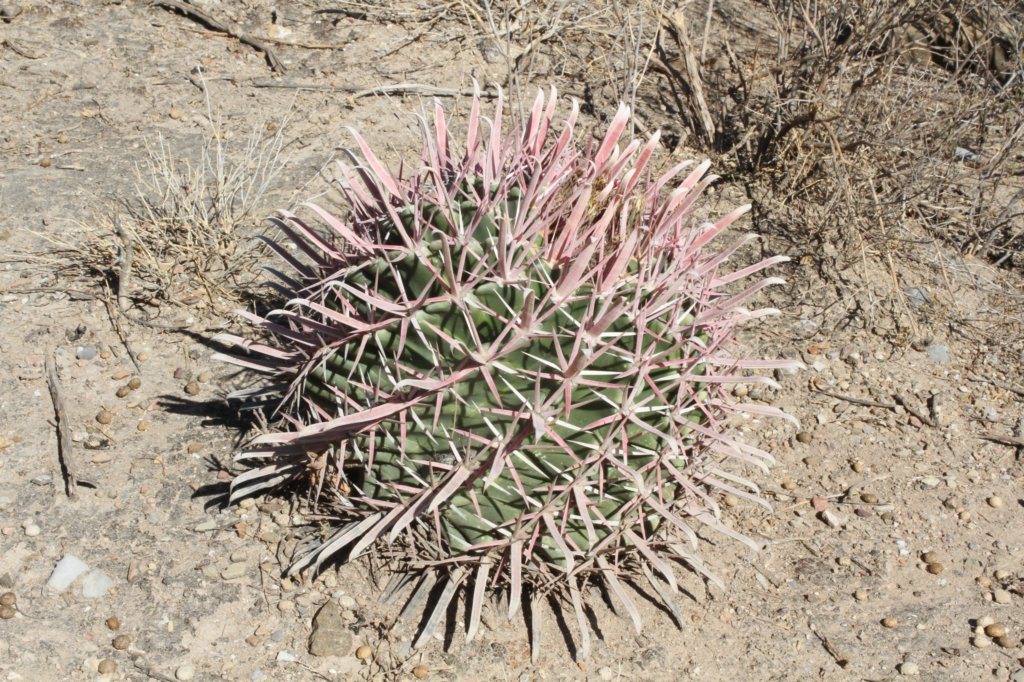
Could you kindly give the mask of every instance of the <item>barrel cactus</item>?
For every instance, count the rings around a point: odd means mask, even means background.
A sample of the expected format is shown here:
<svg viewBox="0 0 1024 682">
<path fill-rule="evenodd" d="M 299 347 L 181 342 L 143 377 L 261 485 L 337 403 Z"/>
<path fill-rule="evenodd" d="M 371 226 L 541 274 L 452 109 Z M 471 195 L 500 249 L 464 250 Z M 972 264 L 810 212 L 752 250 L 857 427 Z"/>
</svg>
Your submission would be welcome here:
<svg viewBox="0 0 1024 682">
<path fill-rule="evenodd" d="M 656 176 L 650 169 L 659 137 L 620 144 L 630 113 L 620 106 L 601 142 L 583 145 L 573 136 L 579 108 L 574 104 L 559 132 L 553 128 L 557 97 L 548 98 L 539 93 L 528 116 L 505 129 L 500 94 L 490 120 L 482 115 L 480 96 L 472 98 L 464 147 L 457 149 L 439 104 L 430 123 L 423 121 L 425 144 L 417 166 L 393 175 L 354 130 L 359 153 L 340 165 L 339 189 L 349 207 L 344 220 L 308 204 L 323 226 L 318 231 L 289 211 L 271 219 L 286 239 L 269 244 L 289 267 L 272 275 L 287 304 L 263 315 L 241 313 L 262 331 L 258 340 L 225 335 L 221 340 L 240 348 L 224 358 L 270 377 L 235 397 L 272 399 L 274 420 L 237 457 L 252 466 L 231 484 L 231 500 L 295 485 L 308 490 L 335 525 L 289 568 L 290 574 L 387 547 L 398 571 L 391 590 L 416 583 L 410 602 L 425 608 L 416 646 L 430 638 L 456 595 L 464 594 L 468 640 L 476 634 L 484 600 L 496 593 L 506 598 L 510 619 L 525 601 L 561 595 L 579 623 L 583 654 L 589 646 L 584 587 L 601 580 L 639 630 L 640 616 L 626 583 L 647 580 L 671 609 L 679 565 L 717 580 L 700 559 L 698 525 L 754 545 L 721 520 L 717 496 L 726 493 L 766 506 L 755 485 L 722 467 L 729 458 L 763 467 L 770 455 L 724 434 L 722 424 L 735 411 L 785 416 L 764 405 L 735 404 L 727 389 L 733 383 L 772 382 L 744 370 L 785 366 L 790 362 L 746 361 L 729 354 L 737 324 L 774 311 L 745 309 L 743 303 L 776 278 L 761 279 L 744 288 L 735 284 L 786 258 L 777 256 L 726 274 L 721 267 L 744 241 L 713 251 L 708 245 L 750 207 L 741 207 L 711 224 L 697 221 L 697 198 L 711 181 L 708 164 L 681 163 Z"/>
</svg>

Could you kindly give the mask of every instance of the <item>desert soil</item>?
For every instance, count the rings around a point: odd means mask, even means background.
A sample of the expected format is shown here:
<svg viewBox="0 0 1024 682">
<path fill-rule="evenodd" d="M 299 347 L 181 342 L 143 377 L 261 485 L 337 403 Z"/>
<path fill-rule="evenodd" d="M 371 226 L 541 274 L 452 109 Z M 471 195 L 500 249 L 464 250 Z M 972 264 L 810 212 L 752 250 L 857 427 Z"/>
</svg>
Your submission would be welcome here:
<svg viewBox="0 0 1024 682">
<path fill-rule="evenodd" d="M 409 627 L 387 630 L 400 605 L 378 604 L 378 576 L 365 563 L 331 568 L 316 578 L 282 579 L 282 571 L 309 524 L 302 499 L 266 498 L 231 508 L 222 501 L 242 423 L 223 398 L 238 382 L 228 368 L 211 360 L 210 337 L 223 328 L 241 329 L 227 302 L 168 291 L 144 311 L 179 332 L 121 321 L 124 339 L 114 330 L 99 280 L 72 274 L 50 255 L 94 237 L 133 188 L 133 169 L 160 137 L 180 159 L 195 158 L 215 119 L 228 149 L 269 122 L 285 126 L 284 166 L 266 208 L 291 205 L 325 190 L 321 171 L 349 140 L 344 127 L 355 126 L 393 162 L 416 152 L 417 114 L 431 100 L 406 94 L 352 96 L 353 91 L 409 81 L 458 90 L 503 79 L 507 66 L 466 25 L 444 16 L 423 27 L 314 12 L 315 4 L 228 0 L 194 3 L 254 36 L 270 37 L 287 73 L 275 75 L 258 50 L 161 7 L 139 2 L 19 0 L 0 27 L 0 592 L 17 595 L 0 625 L 0 674 L 6 680 L 308 680 L 410 679 L 493 680 L 888 680 L 904 676 L 932 680 L 1024 680 L 1024 449 L 1011 442 L 1024 410 L 1021 276 L 927 243 L 895 263 L 918 336 L 899 335 L 883 314 L 848 305 L 892 284 L 892 270 L 867 259 L 846 272 L 842 284 L 824 285 L 813 262 L 823 254 L 795 252 L 770 300 L 783 314 L 743 333 L 749 354 L 800 357 L 809 369 L 780 377 L 781 390 L 751 390 L 744 400 L 781 406 L 802 426 L 751 419 L 734 425 L 744 439 L 774 452 L 778 465 L 756 476 L 773 510 L 726 499 L 729 522 L 764 544 L 757 554 L 727 542 L 703 548 L 728 590 L 684 579 L 680 627 L 652 602 L 640 603 L 645 626 L 640 635 L 591 594 L 597 625 L 592 655 L 575 660 L 575 622 L 561 628 L 549 611 L 544 645 L 532 662 L 526 628 L 489 610 L 481 636 L 466 645 L 461 629 L 411 652 Z M 73 439 L 66 460 L 78 481 L 76 497 L 66 495 L 46 368 L 53 358 Z M 57 563 L 73 555 L 90 569 L 61 593 L 46 585 Z M 571 94 L 580 86 L 540 67 L 528 86 L 555 84 Z M 986 617 L 1006 630 L 997 642 L 974 631 Z M 708 208 L 723 211 L 744 198 L 726 190 Z M 310 651 L 312 621 L 326 604 L 315 654 Z M 459 116 L 465 100 L 446 96 L 442 103 Z M 359 646 L 371 647 L 368 661 L 356 656 Z"/>
</svg>

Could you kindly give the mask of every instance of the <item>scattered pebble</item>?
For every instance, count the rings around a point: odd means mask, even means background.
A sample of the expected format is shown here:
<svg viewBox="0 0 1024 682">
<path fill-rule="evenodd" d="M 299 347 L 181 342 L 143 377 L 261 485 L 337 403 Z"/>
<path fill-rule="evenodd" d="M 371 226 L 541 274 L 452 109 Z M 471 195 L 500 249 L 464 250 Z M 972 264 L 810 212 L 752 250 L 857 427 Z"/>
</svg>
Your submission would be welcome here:
<svg viewBox="0 0 1024 682">
<path fill-rule="evenodd" d="M 927 564 L 926 569 L 930 574 L 937 575 L 941 573 L 945 569 L 941 563 L 934 562 Z"/>
<path fill-rule="evenodd" d="M 127 650 L 131 643 L 130 636 L 122 634 L 115 637 L 112 641 L 112 648 L 119 650 Z"/>
<path fill-rule="evenodd" d="M 356 606 L 356 602 L 354 598 L 349 595 L 340 595 L 337 599 L 338 603 L 342 608 L 349 609 L 354 609 Z"/>
<path fill-rule="evenodd" d="M 893 617 L 886 617 L 881 620 L 881 624 L 885 627 L 890 629 L 894 628 L 898 626 L 898 620 Z"/>
<path fill-rule="evenodd" d="M 995 638 L 1005 636 L 1007 633 L 1005 626 L 1000 623 L 992 623 L 984 626 L 984 634 L 990 637 Z"/>
<path fill-rule="evenodd" d="M 798 433 L 796 437 L 799 442 L 805 444 L 810 443 L 813 438 L 812 434 L 809 432 L 803 431 Z"/>
<path fill-rule="evenodd" d="M 313 620 L 311 633 L 308 642 L 308 652 L 315 656 L 334 656 L 343 655 L 352 650 L 352 633 L 347 627 L 344 610 L 334 601 L 328 601 L 316 614 Z"/>
<path fill-rule="evenodd" d="M 992 598 L 997 604 L 1006 605 L 1010 604 L 1012 600 L 1011 594 L 1006 590 L 997 588 L 992 591 Z"/>
<path fill-rule="evenodd" d="M 360 645 L 356 650 L 355 654 L 357 659 L 364 661 L 369 660 L 372 656 L 372 650 L 369 646 L 365 645 Z"/>
<path fill-rule="evenodd" d="M 993 624 L 996 622 L 994 618 L 990 616 L 984 616 L 977 620 L 977 625 L 983 628 Z"/>
<path fill-rule="evenodd" d="M 992 645 L 992 640 L 987 637 L 983 635 L 976 635 L 972 640 L 972 644 L 977 648 L 986 648 Z"/>
<path fill-rule="evenodd" d="M 723 499 L 724 504 L 729 507 L 736 507 L 739 502 L 738 498 L 732 494 L 726 494 Z"/>
<path fill-rule="evenodd" d="M 1013 648 L 1016 646 L 1016 642 L 1010 637 L 1006 635 L 996 637 L 993 641 L 1002 648 Z"/>
<path fill-rule="evenodd" d="M 177 668 L 175 671 L 175 678 L 180 682 L 187 682 L 193 679 L 195 675 L 194 666 L 190 663 L 185 663 Z"/>
<path fill-rule="evenodd" d="M 187 383 L 184 389 L 185 393 L 191 396 L 197 395 L 201 390 L 198 382 L 192 381 Z"/>
<path fill-rule="evenodd" d="M 950 363 L 950 354 L 947 346 L 940 344 L 932 344 L 927 347 L 925 352 L 932 361 L 942 364 Z"/>
<path fill-rule="evenodd" d="M 1004 569 L 1000 569 L 993 572 L 994 577 L 998 580 L 1005 580 L 1013 575 L 1008 571 Z"/>
<path fill-rule="evenodd" d="M 987 503 L 991 508 L 998 509 L 1004 507 L 1004 502 L 1001 497 L 997 496 L 992 496 L 987 499 Z"/>
<path fill-rule="evenodd" d="M 7 620 L 15 618 L 16 614 L 16 609 L 12 606 L 3 605 L 5 606 L 0 606 L 0 619 Z"/>
<path fill-rule="evenodd" d="M 899 671 L 902 676 L 916 676 L 920 674 L 919 666 L 915 663 L 911 661 L 903 662 L 899 667 Z"/>
<path fill-rule="evenodd" d="M 149 428 L 149 423 L 145 421 L 144 421 L 137 423 L 137 430 L 141 432 L 146 432 Z"/>
<path fill-rule="evenodd" d="M 606 682 L 609 682 L 615 678 L 615 673 L 611 668 L 607 667 L 603 667 L 598 670 L 598 675 L 600 679 Z"/>
<path fill-rule="evenodd" d="M 429 669 L 424 664 L 419 664 L 413 668 L 413 673 L 414 677 L 418 679 L 422 679 L 426 678 L 429 674 Z"/>
<path fill-rule="evenodd" d="M 48 588 L 59 594 L 67 590 L 74 581 L 89 569 L 88 565 L 76 557 L 70 554 L 64 556 L 55 566 L 47 582 Z"/>
<path fill-rule="evenodd" d="M 127 385 L 123 385 L 117 389 L 115 395 L 119 398 L 125 398 L 131 393 L 131 389 Z"/>
<path fill-rule="evenodd" d="M 102 571 L 98 569 L 94 569 L 86 575 L 83 581 L 82 588 L 82 594 L 85 599 L 95 599 L 103 597 L 114 585 L 114 581 Z"/>
<path fill-rule="evenodd" d="M 295 662 L 298 658 L 293 654 L 286 651 L 279 651 L 276 657 L 276 662 Z"/>
<path fill-rule="evenodd" d="M 879 499 L 877 496 L 871 493 L 862 493 L 860 496 L 861 501 L 868 504 L 874 504 L 878 503 Z"/>
<path fill-rule="evenodd" d="M 104 659 L 100 660 L 97 666 L 97 671 L 101 674 L 113 674 L 117 669 L 117 663 L 110 659 Z"/>
<path fill-rule="evenodd" d="M 24 525 L 24 532 L 26 536 L 31 537 L 35 537 L 41 534 L 41 529 L 36 523 L 30 522 Z"/>
<path fill-rule="evenodd" d="M 232 580 L 240 578 L 244 576 L 246 572 L 246 566 L 245 562 L 236 562 L 231 564 L 221 572 L 221 577 L 225 580 Z"/>
<path fill-rule="evenodd" d="M 80 360 L 91 360 L 95 358 L 98 352 L 95 346 L 89 345 L 86 345 L 77 347 L 76 358 Z"/>
<path fill-rule="evenodd" d="M 108 628 L 113 631 L 120 629 L 121 623 L 119 619 L 115 616 L 112 616 L 106 619 L 105 623 Z"/>
<path fill-rule="evenodd" d="M 856 473 L 863 473 L 865 467 L 862 461 L 856 460 L 851 463 L 851 469 Z"/>
<path fill-rule="evenodd" d="M 782 488 L 788 491 L 791 491 L 797 489 L 797 484 L 792 481 L 786 481 L 782 483 Z"/>
<path fill-rule="evenodd" d="M 858 601 L 866 601 L 868 598 L 868 594 L 866 590 L 857 590 L 854 594 L 854 598 Z"/>
<path fill-rule="evenodd" d="M 281 599 L 278 603 L 277 607 L 279 611 L 284 612 L 291 612 L 295 610 L 295 604 L 293 601 Z"/>
<path fill-rule="evenodd" d="M 941 557 L 938 552 L 932 551 L 928 551 L 923 554 L 921 558 L 923 562 L 928 563 L 935 563 L 940 561 Z"/>
<path fill-rule="evenodd" d="M 131 378 L 127 384 L 127 387 L 132 390 L 136 390 L 141 387 L 142 383 L 140 378 L 136 376 Z"/>
<path fill-rule="evenodd" d="M 9 591 L 3 593 L 0 597 L 0 605 L 5 606 L 15 606 L 17 601 L 16 593 Z"/>
<path fill-rule="evenodd" d="M 207 383 L 210 379 L 211 376 L 209 372 L 203 371 L 198 374 L 196 378 L 199 383 Z"/>
<path fill-rule="evenodd" d="M 983 575 L 976 578 L 976 582 L 979 586 L 983 588 L 987 588 L 991 586 L 991 580 L 986 576 Z"/>
<path fill-rule="evenodd" d="M 103 409 L 96 415 L 95 419 L 99 424 L 104 425 L 108 425 L 112 423 L 112 415 L 107 409 Z"/>
</svg>

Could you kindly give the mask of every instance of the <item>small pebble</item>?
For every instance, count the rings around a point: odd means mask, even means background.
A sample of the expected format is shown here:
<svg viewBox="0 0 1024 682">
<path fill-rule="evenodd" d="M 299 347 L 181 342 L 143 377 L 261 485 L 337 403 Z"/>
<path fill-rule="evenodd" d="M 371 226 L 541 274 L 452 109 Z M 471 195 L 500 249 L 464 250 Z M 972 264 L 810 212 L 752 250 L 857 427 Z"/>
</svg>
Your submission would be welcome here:
<svg viewBox="0 0 1024 682">
<path fill-rule="evenodd" d="M 125 398 L 131 393 L 131 389 L 126 385 L 125 385 L 118 388 L 115 395 L 119 398 Z"/>
<path fill-rule="evenodd" d="M 114 649 L 121 650 L 126 650 L 130 646 L 131 642 L 129 635 L 117 635 L 112 641 L 112 645 Z"/>
<path fill-rule="evenodd" d="M 137 377 L 132 377 L 129 381 L 127 385 L 129 389 L 133 390 L 137 390 L 141 387 L 142 383 L 140 378 L 136 376 Z"/>
<path fill-rule="evenodd" d="M 149 427 L 149 423 L 145 421 L 144 421 L 137 423 L 137 430 L 141 432 L 143 432 L 148 431 Z"/>
<path fill-rule="evenodd" d="M 972 640 L 972 644 L 977 648 L 986 648 L 992 645 L 992 641 L 988 637 L 981 635 L 976 635 Z"/>
<path fill-rule="evenodd" d="M 856 473 L 862 473 L 865 467 L 862 461 L 858 460 L 851 463 L 851 469 Z"/>
<path fill-rule="evenodd" d="M 903 663 L 899 666 L 899 670 L 902 676 L 916 676 L 920 673 L 919 667 L 916 663 L 909 661 Z"/>
<path fill-rule="evenodd" d="M 91 360 L 95 358 L 97 354 L 97 350 L 95 346 L 87 345 L 78 347 L 76 354 L 77 359 L 84 360 Z"/>
<path fill-rule="evenodd" d="M 175 671 L 175 678 L 181 682 L 187 682 L 193 679 L 195 675 L 194 665 L 187 663 L 178 667 Z"/>
<path fill-rule="evenodd" d="M 220 573 L 223 580 L 232 580 L 240 578 L 244 576 L 246 572 L 246 566 L 245 562 L 236 562 L 231 564 Z"/>
<path fill-rule="evenodd" d="M 1005 636 L 1007 633 L 1005 626 L 1000 623 L 992 623 L 986 625 L 984 628 L 984 634 L 990 637 L 995 638 Z"/>
<path fill-rule="evenodd" d="M 290 612 L 295 610 L 295 602 L 288 600 L 282 600 L 278 602 L 277 607 L 279 611 L 284 612 Z"/>
<path fill-rule="evenodd" d="M 97 414 L 95 418 L 98 423 L 102 425 L 108 425 L 112 423 L 112 414 L 104 408 Z"/>
<path fill-rule="evenodd" d="M 963 511 L 959 512 L 958 517 L 961 521 L 968 522 L 973 518 L 970 512 L 966 510 Z"/>
<path fill-rule="evenodd" d="M 893 617 L 886 617 L 881 620 L 882 625 L 887 628 L 894 628 L 898 626 L 898 620 Z"/>
<path fill-rule="evenodd" d="M 734 495 L 730 494 L 724 495 L 723 501 L 727 507 L 736 507 L 739 502 L 738 498 Z"/>
<path fill-rule="evenodd" d="M 1008 571 L 1004 569 L 1000 569 L 993 572 L 994 577 L 998 580 L 1005 580 L 1013 575 Z"/>
<path fill-rule="evenodd" d="M 878 501 L 878 497 L 871 493 L 862 493 L 860 496 L 862 502 L 869 504 L 876 504 Z"/>
<path fill-rule="evenodd" d="M 15 618 L 16 614 L 16 609 L 12 606 L 5 606 L 0 606 L 0 619 L 7 620 Z"/>
<path fill-rule="evenodd" d="M 52 164 L 52 160 L 48 157 L 43 157 L 39 162 L 39 166 L 45 168 L 49 168 Z"/>
<path fill-rule="evenodd" d="M 976 578 L 976 582 L 979 586 L 983 588 L 987 588 L 991 586 L 991 580 L 986 576 L 983 575 Z"/>
<path fill-rule="evenodd" d="M 998 509 L 1004 507 L 1004 501 L 998 496 L 992 496 L 987 499 L 987 504 L 994 509 Z"/>
<path fill-rule="evenodd" d="M 100 674 L 113 674 L 117 669 L 117 663 L 110 659 L 103 659 L 98 663 L 97 670 Z"/>
<path fill-rule="evenodd" d="M 355 654 L 357 659 L 364 661 L 369 660 L 372 655 L 372 650 L 369 646 L 365 645 L 360 645 L 356 650 Z"/>
<path fill-rule="evenodd" d="M 813 438 L 812 433 L 804 431 L 797 434 L 796 439 L 801 443 L 806 444 L 811 442 Z"/>
<path fill-rule="evenodd" d="M 140 362 L 144 362 L 148 359 L 149 355 L 147 351 L 142 351 L 136 354 L 136 359 Z"/>
<path fill-rule="evenodd" d="M 211 376 L 209 372 L 203 372 L 199 373 L 196 378 L 199 383 L 207 383 Z"/>
<path fill-rule="evenodd" d="M 41 528 L 37 524 L 33 523 L 29 523 L 24 526 L 24 532 L 26 536 L 31 537 L 35 537 L 41 534 Z"/>
<path fill-rule="evenodd" d="M 414 676 L 418 679 L 422 679 L 426 678 L 429 674 L 429 669 L 424 664 L 418 664 L 412 671 Z"/>
<path fill-rule="evenodd" d="M 197 395 L 200 391 L 200 387 L 198 383 L 194 381 L 190 381 L 192 382 L 187 383 L 184 389 L 185 393 L 192 396 Z"/>
<path fill-rule="evenodd" d="M 1007 590 L 1001 589 L 993 589 L 992 594 L 993 600 L 998 604 L 1005 605 L 1010 604 L 1012 600 L 1011 594 Z"/>
<path fill-rule="evenodd" d="M 867 591 L 863 590 L 857 590 L 854 594 L 854 598 L 858 601 L 865 601 L 868 599 L 868 595 Z"/>
<path fill-rule="evenodd" d="M 60 132 L 55 140 L 60 144 L 67 144 L 71 138 L 65 132 Z"/>
<path fill-rule="evenodd" d="M 1015 641 L 1009 636 L 1003 635 L 1004 636 L 995 637 L 993 641 L 1002 648 L 1014 648 L 1016 645 Z"/>
<path fill-rule="evenodd" d="M 105 623 L 108 628 L 113 631 L 120 629 L 121 623 L 119 619 L 115 616 L 112 616 L 106 619 Z"/>
<path fill-rule="evenodd" d="M 782 483 L 782 488 L 788 491 L 791 491 L 797 489 L 797 484 L 792 481 L 786 481 Z"/>
<path fill-rule="evenodd" d="M 932 551 L 928 551 L 923 554 L 921 558 L 923 562 L 928 563 L 934 563 L 939 562 L 941 558 L 938 552 Z"/>
<path fill-rule="evenodd" d="M 940 574 L 944 569 L 943 564 L 935 562 L 927 564 L 926 570 L 930 573 L 934 575 Z"/>
<path fill-rule="evenodd" d="M 16 593 L 9 591 L 3 593 L 0 597 L 0 605 L 5 606 L 15 606 L 17 601 Z"/>
</svg>

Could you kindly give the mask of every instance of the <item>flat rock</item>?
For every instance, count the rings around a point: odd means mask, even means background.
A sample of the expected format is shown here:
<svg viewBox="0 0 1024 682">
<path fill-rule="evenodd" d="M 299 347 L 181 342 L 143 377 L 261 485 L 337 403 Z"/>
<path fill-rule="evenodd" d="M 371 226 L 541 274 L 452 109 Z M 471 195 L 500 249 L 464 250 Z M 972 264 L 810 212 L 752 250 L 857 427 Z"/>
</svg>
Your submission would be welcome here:
<svg viewBox="0 0 1024 682">
<path fill-rule="evenodd" d="M 90 599 L 96 599 L 104 596 L 115 584 L 113 580 L 102 571 L 98 569 L 94 569 L 87 574 L 83 581 L 82 590 L 83 597 Z"/>
<path fill-rule="evenodd" d="M 47 582 L 47 587 L 58 594 L 62 593 L 68 589 L 75 580 L 89 569 L 88 565 L 81 560 L 74 556 L 69 554 L 64 556 L 55 566 Z"/>
<path fill-rule="evenodd" d="M 308 649 L 311 654 L 317 656 L 336 656 L 348 654 L 352 650 L 353 640 L 352 633 L 346 628 L 344 616 L 344 609 L 336 602 L 332 600 L 326 603 L 317 613 L 313 620 L 312 629 L 308 644 Z"/>
</svg>

